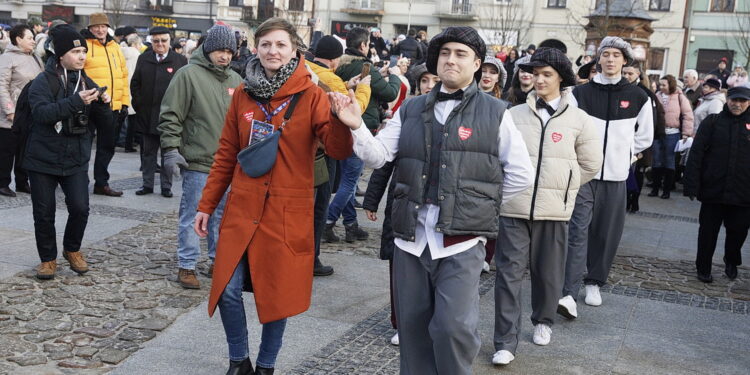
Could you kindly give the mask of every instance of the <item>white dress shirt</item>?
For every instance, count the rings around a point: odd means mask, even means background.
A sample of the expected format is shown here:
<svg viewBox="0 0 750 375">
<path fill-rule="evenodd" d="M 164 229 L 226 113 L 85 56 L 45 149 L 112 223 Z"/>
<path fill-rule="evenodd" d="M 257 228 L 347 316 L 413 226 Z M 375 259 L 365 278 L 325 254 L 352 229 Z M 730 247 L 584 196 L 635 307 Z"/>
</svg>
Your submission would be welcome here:
<svg viewBox="0 0 750 375">
<path fill-rule="evenodd" d="M 549 120 L 551 116 L 547 110 L 543 108 L 538 108 L 540 109 L 536 109 L 537 114 L 539 115 L 545 125 L 546 125 Z M 561 100 L 561 96 L 558 96 L 557 98 L 545 103 L 556 111 L 558 108 Z"/>
<path fill-rule="evenodd" d="M 523 137 L 516 127 L 509 111 L 505 110 L 499 129 L 499 159 L 502 166 L 504 175 L 502 192 L 504 203 L 533 184 L 534 170 Z M 415 242 L 395 238 L 395 246 L 419 258 L 427 245 L 429 245 L 431 258 L 436 259 L 444 258 L 468 250 L 480 242 L 486 243 L 486 237 L 480 236 L 447 247 L 443 246 L 443 234 L 434 230 L 439 217 L 440 206 L 426 203 L 419 209 L 417 225 L 415 229 Z M 352 131 L 354 142 L 353 148 L 356 155 L 369 167 L 377 169 L 383 166 L 386 162 L 392 161 L 397 157 L 401 126 L 400 108 L 374 138 L 370 132 L 363 124 L 356 130 Z M 448 116 L 460 102 L 458 99 L 435 102 L 434 109 L 435 119 L 444 124 Z M 447 92 L 445 88 L 441 86 L 441 92 Z"/>
</svg>

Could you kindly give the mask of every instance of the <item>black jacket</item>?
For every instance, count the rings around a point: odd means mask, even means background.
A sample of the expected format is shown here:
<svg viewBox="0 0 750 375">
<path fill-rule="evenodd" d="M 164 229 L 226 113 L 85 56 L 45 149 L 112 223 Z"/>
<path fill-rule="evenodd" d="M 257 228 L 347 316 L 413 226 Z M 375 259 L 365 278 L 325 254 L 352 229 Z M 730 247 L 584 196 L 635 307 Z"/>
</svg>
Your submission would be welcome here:
<svg viewBox="0 0 750 375">
<path fill-rule="evenodd" d="M 177 70 L 186 65 L 187 61 L 185 57 L 170 50 L 162 62 L 157 62 L 156 53 L 152 50 L 143 53 L 139 57 L 130 84 L 132 106 L 136 113 L 138 131 L 149 134 L 158 135 L 157 127 L 159 123 L 160 105 L 171 80 Z"/>
<path fill-rule="evenodd" d="M 729 77 L 731 72 L 728 69 L 720 70 L 718 68 L 708 72 L 710 73 L 707 74 L 716 76 L 721 82 L 722 84 L 722 88 L 726 89 L 727 87 L 727 81 Z"/>
<path fill-rule="evenodd" d="M 45 74 L 40 74 L 33 80 L 29 90 L 29 102 L 32 112 L 32 121 L 22 165 L 26 170 L 58 176 L 68 176 L 87 170 L 91 152 L 91 133 L 87 131 L 79 135 L 68 135 L 65 131 L 57 132 L 54 126 L 59 122 L 66 122 L 80 112 L 84 113 L 88 111 L 89 123 L 112 122 L 112 112 L 108 105 L 97 101 L 89 105 L 87 109 L 77 92 L 73 92 L 78 76 L 68 71 L 68 83 L 63 82 L 62 68 L 58 67 L 58 58 L 52 57 L 47 60 L 45 71 L 60 79 L 60 86 L 56 96 Z M 80 70 L 82 84 L 79 88 L 91 89 L 98 86 Z"/>
<path fill-rule="evenodd" d="M 238 73 L 243 78 L 245 78 L 247 61 L 248 62 L 253 56 L 250 50 L 246 47 L 240 47 L 237 55 L 233 57 L 233 59 L 230 64 L 231 69 Z"/>
<path fill-rule="evenodd" d="M 726 105 L 722 112 L 708 116 L 701 124 L 690 151 L 684 177 L 684 196 L 695 196 L 703 203 L 721 204 L 750 207 L 750 109 L 739 116 L 733 116 Z"/>
<path fill-rule="evenodd" d="M 371 32 L 370 41 L 374 46 L 379 58 L 383 59 L 387 59 L 388 55 L 388 48 L 386 44 L 384 39 L 382 37 L 376 37 L 372 35 L 372 33 Z"/>
<path fill-rule="evenodd" d="M 393 196 L 393 189 L 395 185 L 395 180 L 390 180 L 395 166 L 395 162 L 387 162 L 384 166 L 373 171 L 370 178 L 362 204 L 364 209 L 373 212 L 377 212 L 381 200 L 385 192 L 387 186 L 388 190 L 385 212 L 384 211 L 380 248 L 380 258 L 384 260 L 392 259 L 395 246 L 394 239 L 393 230 L 391 226 L 391 219 Z"/>
<path fill-rule="evenodd" d="M 413 65 L 418 65 L 424 62 L 424 57 L 422 53 L 422 49 L 419 41 L 412 37 L 408 37 L 397 44 L 393 49 L 391 54 L 395 56 L 404 55 L 402 56 L 412 60 L 411 63 Z"/>
</svg>

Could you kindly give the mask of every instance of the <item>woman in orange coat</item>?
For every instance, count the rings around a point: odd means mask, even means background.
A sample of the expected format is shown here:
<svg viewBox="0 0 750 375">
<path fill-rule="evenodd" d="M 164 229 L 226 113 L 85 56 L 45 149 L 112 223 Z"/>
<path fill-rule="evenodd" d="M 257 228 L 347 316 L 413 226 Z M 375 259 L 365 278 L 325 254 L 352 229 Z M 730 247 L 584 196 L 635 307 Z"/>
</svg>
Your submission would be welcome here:
<svg viewBox="0 0 750 375">
<path fill-rule="evenodd" d="M 271 374 L 280 349 L 286 318 L 307 311 L 311 298 L 314 254 L 313 233 L 313 158 L 319 139 L 325 146 L 327 154 L 337 159 L 346 159 L 352 153 L 352 140 L 350 130 L 332 115 L 330 103 L 324 92 L 312 82 L 301 55 L 297 50 L 299 38 L 293 25 L 284 19 L 272 18 L 260 25 L 255 33 L 257 56 L 248 62 L 245 82 L 235 91 L 227 114 L 218 149 L 196 214 L 195 229 L 200 236 L 206 236 L 208 219 L 221 199 L 226 189 L 231 185 L 220 230 L 208 310 L 211 316 L 218 304 L 229 347 L 230 367 L 227 374 Z M 293 114 L 281 132 L 275 165 L 265 174 L 256 178 L 246 175 L 237 160 L 237 155 L 249 142 L 252 126 L 257 127 L 260 122 L 271 124 L 276 132 L 283 121 L 288 109 L 294 107 Z M 249 360 L 246 321 L 241 292 L 249 286 L 254 294 L 259 321 L 264 325 L 255 373 Z M 295 93 L 299 96 L 296 106 L 290 102 Z"/>
</svg>

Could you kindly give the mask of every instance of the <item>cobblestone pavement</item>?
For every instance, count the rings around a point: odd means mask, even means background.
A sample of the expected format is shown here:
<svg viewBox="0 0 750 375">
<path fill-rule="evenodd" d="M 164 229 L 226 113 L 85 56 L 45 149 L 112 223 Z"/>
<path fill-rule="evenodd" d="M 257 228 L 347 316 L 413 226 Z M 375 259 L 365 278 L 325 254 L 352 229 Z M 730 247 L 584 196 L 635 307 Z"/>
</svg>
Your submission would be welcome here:
<svg viewBox="0 0 750 375">
<path fill-rule="evenodd" d="M 168 326 L 180 315 L 190 310 L 204 300 L 208 289 L 184 290 L 174 282 L 176 278 L 175 264 L 176 222 L 175 215 L 157 215 L 136 210 L 107 207 L 114 214 L 154 216 L 149 222 L 129 229 L 82 250 L 91 266 L 91 271 L 82 277 L 69 270 L 67 262 L 60 262 L 56 279 L 48 281 L 37 281 L 33 269 L 0 281 L 0 374 L 97 374 L 107 372 Z M 205 285 L 210 281 L 199 276 Z"/>
</svg>

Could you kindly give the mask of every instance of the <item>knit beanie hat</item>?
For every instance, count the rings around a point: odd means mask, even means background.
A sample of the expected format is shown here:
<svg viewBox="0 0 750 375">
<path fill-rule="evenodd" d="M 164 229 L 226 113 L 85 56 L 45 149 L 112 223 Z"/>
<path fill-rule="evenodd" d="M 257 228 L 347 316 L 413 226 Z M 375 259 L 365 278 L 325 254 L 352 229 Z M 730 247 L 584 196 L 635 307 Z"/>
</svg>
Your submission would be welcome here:
<svg viewBox="0 0 750 375">
<path fill-rule="evenodd" d="M 337 39 L 330 35 L 326 35 L 319 40 L 315 50 L 315 57 L 331 60 L 335 59 L 343 55 L 343 47 Z"/>
<path fill-rule="evenodd" d="M 219 25 L 215 25 L 208 30 L 203 46 L 204 52 L 207 54 L 219 50 L 229 50 L 233 53 L 235 53 L 237 49 L 237 41 L 233 32 L 229 27 Z"/>
<path fill-rule="evenodd" d="M 72 49 L 79 47 L 87 47 L 86 39 L 70 25 L 66 24 L 54 27 L 50 30 L 51 48 L 55 55 L 60 58 Z"/>
<path fill-rule="evenodd" d="M 721 88 L 721 81 L 717 79 L 713 78 L 710 78 L 704 81 L 704 85 L 711 87 L 717 90 L 720 90 Z"/>
<path fill-rule="evenodd" d="M 605 49 L 611 48 L 615 48 L 621 50 L 626 60 L 626 66 L 632 63 L 634 60 L 633 50 L 630 44 L 621 38 L 613 36 L 607 36 L 602 40 L 600 44 L 597 52 L 597 56 L 600 56 Z"/>
<path fill-rule="evenodd" d="M 531 57 L 529 62 L 525 63 L 519 64 L 519 68 L 524 71 L 529 73 L 533 73 L 533 67 L 539 67 L 550 66 L 561 76 L 562 80 L 560 88 L 576 85 L 575 77 L 570 60 L 567 57 L 562 51 L 556 48 L 546 47 L 540 47 Z"/>
</svg>

